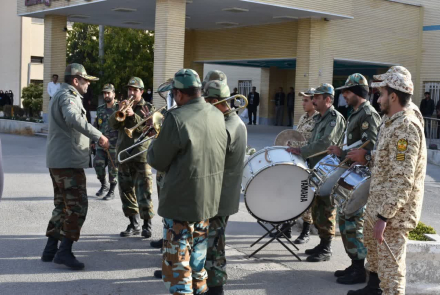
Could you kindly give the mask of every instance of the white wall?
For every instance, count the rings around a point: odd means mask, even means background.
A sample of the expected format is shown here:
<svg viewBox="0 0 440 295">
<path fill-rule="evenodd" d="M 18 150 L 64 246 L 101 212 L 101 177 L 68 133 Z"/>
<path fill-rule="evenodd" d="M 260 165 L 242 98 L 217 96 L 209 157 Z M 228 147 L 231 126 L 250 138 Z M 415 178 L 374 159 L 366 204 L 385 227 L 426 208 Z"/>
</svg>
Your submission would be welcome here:
<svg viewBox="0 0 440 295">
<path fill-rule="evenodd" d="M 252 86 L 256 87 L 258 92 L 260 91 L 261 77 L 261 69 L 259 68 L 245 67 L 233 66 L 210 64 L 204 64 L 204 72 L 205 74 L 212 70 L 218 70 L 222 71 L 226 74 L 228 81 L 228 85 L 231 91 L 231 93 L 236 86 L 238 89 L 238 80 L 252 80 Z"/>
</svg>

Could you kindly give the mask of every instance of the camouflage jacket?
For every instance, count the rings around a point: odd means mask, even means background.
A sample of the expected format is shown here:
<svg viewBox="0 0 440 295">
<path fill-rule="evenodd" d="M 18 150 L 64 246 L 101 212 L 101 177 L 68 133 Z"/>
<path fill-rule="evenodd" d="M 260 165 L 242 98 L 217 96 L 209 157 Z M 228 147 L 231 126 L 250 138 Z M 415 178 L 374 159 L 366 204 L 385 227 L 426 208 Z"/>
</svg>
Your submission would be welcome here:
<svg viewBox="0 0 440 295">
<path fill-rule="evenodd" d="M 345 126 L 345 120 L 343 116 L 331 106 L 322 117 L 320 113 L 314 117 L 316 123 L 309 141 L 309 144 L 301 148 L 301 156 L 305 159 L 312 155 L 326 150 L 329 146 L 334 145 L 339 145 L 342 143 L 344 134 Z M 320 156 L 314 157 L 309 159 L 309 167 L 314 167 L 326 154 Z"/>
<path fill-rule="evenodd" d="M 110 128 L 109 123 L 109 118 L 114 112 L 118 110 L 119 107 L 117 102 L 115 100 L 115 102 L 111 108 L 107 108 L 107 105 L 105 104 L 100 105 L 97 109 L 97 116 L 94 123 L 95 128 L 96 128 L 101 131 L 103 135 L 107 137 L 109 139 L 110 147 L 111 149 L 115 149 L 118 138 L 118 130 L 114 130 Z M 101 146 L 97 146 L 98 149 L 101 149 Z"/>
<path fill-rule="evenodd" d="M 150 103 L 146 103 L 142 98 L 135 106 L 133 106 L 134 115 L 130 117 L 126 117 L 125 121 L 121 122 L 117 121 L 115 117 L 116 112 L 112 114 L 109 118 L 109 126 L 111 129 L 118 130 L 118 138 L 116 146 L 117 154 L 122 150 L 126 149 L 133 145 L 136 139 L 140 137 L 143 129 L 145 125 L 138 127 L 133 133 L 133 138 L 128 137 L 125 131 L 125 128 L 131 128 L 133 127 L 144 119 L 144 115 L 142 113 L 142 108 L 143 106 L 147 107 L 150 113 L 156 109 Z M 121 156 L 121 160 L 135 154 L 147 149 L 149 145 L 150 141 L 148 141 L 143 144 L 131 150 L 129 154 L 126 153 Z M 147 162 L 146 152 L 130 160 L 134 162 Z"/>
<path fill-rule="evenodd" d="M 379 130 L 378 141 L 372 153 L 372 174 L 369 199 L 367 205 L 367 211 L 372 218 L 377 218 L 378 214 L 388 219 L 387 226 L 411 229 L 415 228 L 420 218 L 424 193 L 424 183 L 427 161 L 427 153 L 423 126 L 411 108 L 394 114 L 391 118 L 385 118 Z"/>
<path fill-rule="evenodd" d="M 308 142 L 312 136 L 312 132 L 316 123 L 315 118 L 315 116 L 319 114 L 316 110 L 313 115 L 309 117 L 307 113 L 303 114 L 300 119 L 297 126 L 297 131 L 301 133 L 307 141 Z"/>
<path fill-rule="evenodd" d="M 360 105 L 358 109 L 353 111 L 348 119 L 346 132 L 345 135 L 345 140 L 348 147 L 358 141 L 365 141 L 370 140 L 370 143 L 364 148 L 367 150 L 372 150 L 377 140 L 377 136 L 378 128 L 381 122 L 381 117 L 368 101 Z M 341 155 L 341 158 L 344 159 L 349 150 L 344 150 Z"/>
</svg>

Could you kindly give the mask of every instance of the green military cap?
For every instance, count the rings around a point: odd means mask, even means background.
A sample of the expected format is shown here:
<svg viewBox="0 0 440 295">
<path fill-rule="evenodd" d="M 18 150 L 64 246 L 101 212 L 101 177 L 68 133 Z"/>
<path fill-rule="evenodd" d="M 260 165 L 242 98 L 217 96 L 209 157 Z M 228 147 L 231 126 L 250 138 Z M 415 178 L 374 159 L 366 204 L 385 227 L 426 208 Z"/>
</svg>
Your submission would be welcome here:
<svg viewBox="0 0 440 295">
<path fill-rule="evenodd" d="M 319 86 L 319 87 L 315 89 L 314 95 L 327 94 L 334 95 L 335 93 L 334 88 L 331 84 L 325 83 L 324 83 Z"/>
<path fill-rule="evenodd" d="M 131 77 L 126 87 L 131 87 L 140 89 L 144 89 L 144 84 L 141 78 L 137 77 Z"/>
<path fill-rule="evenodd" d="M 191 69 L 180 69 L 175 75 L 172 81 L 172 83 L 166 83 L 156 91 L 161 92 L 163 92 L 168 91 L 174 88 L 175 89 L 201 88 L 202 86 L 199 75 L 198 76 L 197 72 Z"/>
<path fill-rule="evenodd" d="M 310 97 L 314 95 L 315 93 L 315 88 L 311 88 L 307 89 L 307 90 L 303 92 L 299 92 L 299 96 Z"/>
<path fill-rule="evenodd" d="M 100 79 L 99 78 L 92 76 L 88 75 L 83 65 L 76 63 L 72 63 L 67 66 L 65 72 L 65 76 L 78 76 L 83 78 L 89 81 L 97 81 Z"/>
<path fill-rule="evenodd" d="M 230 95 L 230 91 L 229 86 L 224 82 L 226 81 L 215 80 L 211 80 L 213 81 L 209 81 L 205 84 L 203 96 L 206 98 L 214 98 L 221 99 L 228 98 Z"/>
<path fill-rule="evenodd" d="M 350 88 L 356 86 L 363 86 L 368 87 L 368 82 L 366 78 L 361 74 L 357 73 L 350 75 L 346 81 L 344 86 L 338 88 L 335 90 L 341 90 Z"/>
<path fill-rule="evenodd" d="M 214 71 L 209 71 L 205 77 L 202 83 L 202 88 L 204 89 L 207 82 L 215 80 L 222 81 L 224 81 L 227 85 L 227 78 L 224 72 L 217 70 L 212 70 Z"/>
<path fill-rule="evenodd" d="M 105 84 L 102 90 L 102 92 L 115 92 L 115 88 L 113 84 Z"/>
</svg>

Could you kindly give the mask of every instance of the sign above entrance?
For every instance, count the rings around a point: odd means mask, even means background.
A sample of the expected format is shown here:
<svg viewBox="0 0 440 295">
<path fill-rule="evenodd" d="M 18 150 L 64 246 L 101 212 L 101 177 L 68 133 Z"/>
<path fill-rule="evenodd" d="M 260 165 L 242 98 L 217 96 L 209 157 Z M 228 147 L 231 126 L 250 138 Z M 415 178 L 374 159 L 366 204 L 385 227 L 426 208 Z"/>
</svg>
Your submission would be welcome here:
<svg viewBox="0 0 440 295">
<path fill-rule="evenodd" d="M 51 6 L 52 2 L 57 1 L 61 1 L 59 0 L 25 0 L 25 6 L 32 6 L 36 5 L 43 4 L 47 6 Z M 67 1 L 71 1 L 69 0 L 64 0 Z M 86 1 L 88 0 L 84 0 Z"/>
</svg>

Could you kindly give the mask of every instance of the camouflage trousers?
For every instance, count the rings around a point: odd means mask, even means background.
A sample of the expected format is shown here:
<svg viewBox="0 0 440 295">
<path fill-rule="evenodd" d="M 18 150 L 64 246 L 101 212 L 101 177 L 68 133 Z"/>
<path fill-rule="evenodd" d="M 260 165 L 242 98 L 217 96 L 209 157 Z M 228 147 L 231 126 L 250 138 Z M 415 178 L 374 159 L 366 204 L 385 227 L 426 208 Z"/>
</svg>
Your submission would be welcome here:
<svg viewBox="0 0 440 295">
<path fill-rule="evenodd" d="M 394 228 L 386 227 L 384 234 L 384 237 L 396 258 L 399 264 L 396 263 L 387 250 L 384 243 L 379 244 L 373 235 L 373 227 L 366 221 L 364 233 L 365 237 L 365 244 L 368 250 L 367 259 L 370 265 L 369 271 L 378 273 L 380 281 L 380 286 L 383 291 L 383 295 L 405 295 L 406 273 L 406 246 L 408 239 L 409 229 L 403 228 Z M 373 222 L 377 220 L 372 218 Z"/>
<path fill-rule="evenodd" d="M 330 196 L 321 196 L 317 195 L 314 200 L 312 206 L 312 216 L 315 227 L 317 228 L 320 239 L 325 240 L 331 240 L 335 237 L 336 215 L 336 207 L 332 205 L 331 201 Z"/>
<path fill-rule="evenodd" d="M 313 224 L 312 211 L 312 207 L 311 207 L 304 212 L 301 216 L 304 222 L 306 222 L 310 224 Z"/>
<path fill-rule="evenodd" d="M 140 214 L 141 218 L 145 220 L 152 219 L 154 216 L 154 211 L 152 197 L 152 175 L 151 168 L 147 163 L 135 162 L 129 162 L 127 163 L 119 164 L 118 171 L 118 178 L 120 195 L 122 203 L 122 208 L 125 216 L 128 217 Z"/>
<path fill-rule="evenodd" d="M 117 183 L 117 179 L 118 171 L 116 159 L 116 149 L 109 149 L 110 156 L 115 166 L 114 168 L 108 156 L 107 151 L 99 148 L 96 152 L 96 155 L 93 162 L 93 166 L 95 169 L 98 179 L 102 181 L 106 179 L 106 173 L 105 168 L 108 167 L 109 181 L 110 183 L 115 184 Z"/>
<path fill-rule="evenodd" d="M 225 235 L 225 231 L 229 217 L 230 216 L 225 217 L 217 216 L 209 220 L 208 247 L 206 260 L 205 264 L 205 268 L 208 273 L 208 287 L 215 287 L 222 286 L 226 284 L 228 278 L 226 270 L 225 242 L 226 238 Z"/>
<path fill-rule="evenodd" d="M 54 191 L 54 209 L 46 231 L 46 236 L 55 238 L 60 240 L 64 237 L 74 241 L 78 241 L 80 234 L 81 228 L 86 218 L 88 207 L 88 199 L 86 189 L 86 177 L 83 169 L 65 168 L 67 169 L 49 169 Z"/>
<path fill-rule="evenodd" d="M 208 274 L 204 267 L 207 253 L 209 220 L 192 223 L 190 222 L 180 221 L 164 218 L 163 221 L 164 224 L 163 235 L 164 240 L 163 249 L 162 271 L 164 284 L 171 294 L 202 294 L 208 291 L 207 282 Z"/>
<path fill-rule="evenodd" d="M 364 236 L 363 231 L 364 227 L 364 223 L 365 207 L 362 207 L 356 215 L 349 219 L 346 218 L 344 214 L 338 212 L 339 227 L 345 250 L 349 257 L 353 260 L 361 260 L 366 258 L 367 254 L 367 249 L 364 244 Z"/>
</svg>

